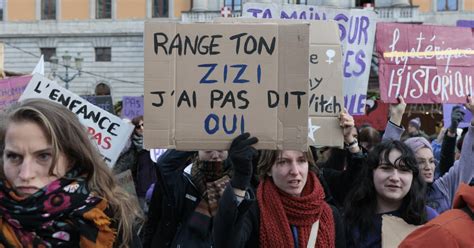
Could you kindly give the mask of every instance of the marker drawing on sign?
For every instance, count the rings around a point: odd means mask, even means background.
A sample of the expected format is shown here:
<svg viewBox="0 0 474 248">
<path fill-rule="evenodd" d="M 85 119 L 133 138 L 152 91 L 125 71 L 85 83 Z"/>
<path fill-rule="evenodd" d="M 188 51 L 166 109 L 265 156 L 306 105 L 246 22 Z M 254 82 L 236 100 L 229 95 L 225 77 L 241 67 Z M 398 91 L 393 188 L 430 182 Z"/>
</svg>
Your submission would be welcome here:
<svg viewBox="0 0 474 248">
<path fill-rule="evenodd" d="M 313 126 L 312 121 L 310 117 L 308 120 L 308 137 L 314 142 L 316 142 L 314 136 L 315 132 L 320 128 L 320 126 L 314 125 Z"/>
<path fill-rule="evenodd" d="M 335 55 L 335 51 L 333 49 L 329 49 L 326 51 L 326 55 L 328 58 L 329 59 L 325 61 L 329 64 L 331 64 L 335 61 L 333 59 Z"/>
</svg>

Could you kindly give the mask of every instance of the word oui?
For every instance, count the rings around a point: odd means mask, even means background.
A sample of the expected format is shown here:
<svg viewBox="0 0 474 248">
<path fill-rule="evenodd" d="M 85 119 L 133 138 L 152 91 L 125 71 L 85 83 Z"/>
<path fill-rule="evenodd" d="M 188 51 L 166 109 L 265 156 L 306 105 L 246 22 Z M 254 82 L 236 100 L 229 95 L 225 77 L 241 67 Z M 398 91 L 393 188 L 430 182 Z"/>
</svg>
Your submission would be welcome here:
<svg viewBox="0 0 474 248">
<path fill-rule="evenodd" d="M 244 115 L 241 115 L 239 119 L 236 114 L 233 114 L 231 120 L 230 119 L 231 125 L 227 123 L 229 118 L 224 114 L 221 119 L 218 115 L 211 113 L 205 118 L 204 123 L 204 130 L 205 130 L 207 134 L 211 135 L 215 134 L 220 130 L 221 130 L 226 134 L 231 135 L 235 133 L 237 130 L 239 126 L 240 128 L 240 133 L 244 133 L 245 131 L 245 122 Z M 230 128 L 228 127 L 231 126 Z"/>
<path fill-rule="evenodd" d="M 166 55 L 172 55 L 174 51 L 179 56 L 192 54 L 194 55 L 198 54 L 203 55 L 217 55 L 221 53 L 219 50 L 219 42 L 223 37 L 223 35 L 195 35 L 194 37 L 185 35 L 177 34 L 170 40 L 167 34 L 162 32 L 154 33 L 154 51 L 157 56 L 160 50 Z M 242 51 L 247 55 L 256 54 L 260 55 L 265 51 L 268 55 L 272 55 L 276 46 L 276 37 L 272 37 L 269 42 L 263 37 L 254 37 L 253 35 L 246 33 L 240 33 L 229 37 L 229 41 L 234 41 L 235 45 L 235 49 L 234 50 L 237 55 Z"/>
</svg>

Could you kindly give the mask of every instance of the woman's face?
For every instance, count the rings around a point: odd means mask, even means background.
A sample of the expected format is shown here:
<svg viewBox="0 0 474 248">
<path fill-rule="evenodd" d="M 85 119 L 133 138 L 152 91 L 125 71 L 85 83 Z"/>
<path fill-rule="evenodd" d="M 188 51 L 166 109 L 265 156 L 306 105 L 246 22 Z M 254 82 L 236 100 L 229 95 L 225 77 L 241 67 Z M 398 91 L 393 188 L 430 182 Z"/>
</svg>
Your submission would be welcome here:
<svg viewBox="0 0 474 248">
<path fill-rule="evenodd" d="M 272 177 L 274 184 L 282 191 L 290 195 L 295 196 L 300 196 L 303 189 L 306 183 L 307 179 L 308 171 L 309 167 L 308 162 L 303 152 L 300 151 L 284 150 L 272 166 L 270 171 L 267 174 Z"/>
<path fill-rule="evenodd" d="M 416 159 L 419 167 L 420 172 L 423 178 L 426 183 L 432 183 L 434 179 L 435 161 L 432 151 L 428 148 L 420 148 L 415 154 Z"/>
<path fill-rule="evenodd" d="M 7 129 L 5 139 L 5 149 L 2 156 L 4 163 L 3 168 L 6 178 L 12 185 L 15 190 L 22 196 L 28 196 L 36 192 L 58 178 L 64 176 L 68 168 L 67 160 L 64 154 L 60 152 L 58 160 L 53 172 L 54 175 L 50 175 L 49 172 L 53 158 L 53 149 L 46 136 L 40 126 L 32 122 L 24 121 L 26 122 L 16 122 L 10 123 Z"/>
<path fill-rule="evenodd" d="M 140 136 L 143 136 L 144 123 L 143 120 L 140 120 L 138 124 L 138 125 L 135 126 L 135 133 Z"/>
<path fill-rule="evenodd" d="M 382 201 L 394 203 L 395 202 L 401 202 L 410 190 L 413 178 L 413 174 L 412 170 L 404 169 L 406 167 L 397 163 L 402 163 L 397 161 L 396 160 L 402 155 L 400 151 L 396 150 L 392 150 L 389 154 L 388 159 L 390 163 L 386 163 L 382 159 L 379 165 L 373 172 L 373 178 L 374 184 L 377 194 L 377 199 Z"/>
<path fill-rule="evenodd" d="M 228 152 L 224 150 L 202 150 L 198 152 L 199 160 L 203 161 L 220 162 L 224 161 L 228 156 Z"/>
</svg>

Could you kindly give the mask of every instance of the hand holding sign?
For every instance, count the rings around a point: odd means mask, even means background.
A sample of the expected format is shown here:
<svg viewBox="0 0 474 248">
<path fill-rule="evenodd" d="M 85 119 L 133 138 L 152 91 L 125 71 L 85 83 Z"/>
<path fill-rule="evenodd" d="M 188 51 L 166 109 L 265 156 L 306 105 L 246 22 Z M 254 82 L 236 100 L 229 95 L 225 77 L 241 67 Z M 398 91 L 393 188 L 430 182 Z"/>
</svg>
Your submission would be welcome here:
<svg viewBox="0 0 474 248">
<path fill-rule="evenodd" d="M 344 109 L 344 110 L 340 112 L 339 119 L 339 123 L 340 125 L 343 129 L 344 141 L 348 144 L 352 143 L 354 141 L 354 137 L 352 135 L 353 127 L 354 129 L 355 125 L 354 118 L 348 113 L 346 109 Z"/>
<path fill-rule="evenodd" d="M 399 126 L 401 125 L 402 118 L 406 108 L 407 103 L 406 105 L 404 98 L 402 96 L 398 96 L 397 101 L 398 99 L 398 104 L 391 104 L 390 107 L 390 121 L 395 124 Z"/>
<path fill-rule="evenodd" d="M 456 106 L 452 109 L 451 116 L 451 126 L 450 124 L 449 131 L 452 133 L 456 133 L 456 131 L 460 123 L 464 118 L 464 114 L 465 115 L 460 106 Z"/>
<path fill-rule="evenodd" d="M 244 190 L 249 186 L 252 175 L 252 160 L 258 153 L 256 149 L 252 145 L 257 143 L 258 139 L 255 137 L 250 138 L 250 133 L 245 133 L 238 136 L 233 140 L 229 150 L 229 156 L 233 166 L 234 174 L 231 180 L 231 185 L 235 188 L 239 189 Z"/>
</svg>

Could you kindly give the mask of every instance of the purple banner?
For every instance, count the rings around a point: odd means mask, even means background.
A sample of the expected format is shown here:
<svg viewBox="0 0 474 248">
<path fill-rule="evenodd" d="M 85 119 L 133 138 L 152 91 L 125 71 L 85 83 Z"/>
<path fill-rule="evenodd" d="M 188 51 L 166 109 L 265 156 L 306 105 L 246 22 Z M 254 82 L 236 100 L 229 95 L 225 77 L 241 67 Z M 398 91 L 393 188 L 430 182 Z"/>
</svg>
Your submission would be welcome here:
<svg viewBox="0 0 474 248">
<path fill-rule="evenodd" d="M 457 27 L 461 27 L 474 28 L 474 20 L 458 20 L 456 25 Z"/>
<path fill-rule="evenodd" d="M 133 96 L 124 96 L 122 99 L 122 110 L 121 114 L 122 118 L 126 118 L 132 120 L 134 117 L 139 116 L 144 114 L 144 100 L 143 96 L 137 96 L 139 97 Z"/>
<path fill-rule="evenodd" d="M 26 76 L 12 77 L 0 80 L 0 110 L 4 109 L 13 103 L 17 102 L 32 77 L 30 74 Z"/>
</svg>

